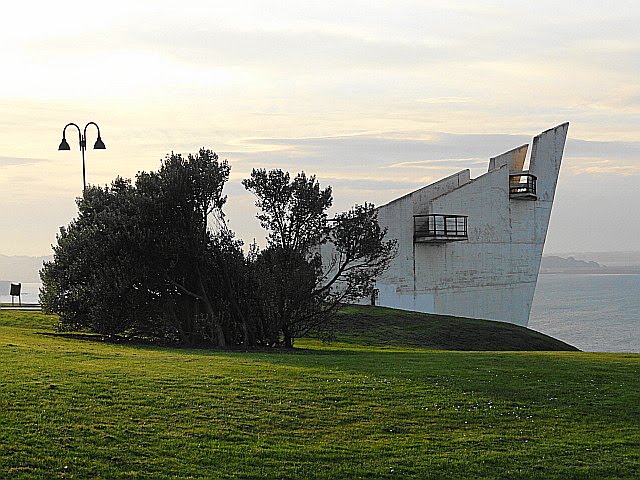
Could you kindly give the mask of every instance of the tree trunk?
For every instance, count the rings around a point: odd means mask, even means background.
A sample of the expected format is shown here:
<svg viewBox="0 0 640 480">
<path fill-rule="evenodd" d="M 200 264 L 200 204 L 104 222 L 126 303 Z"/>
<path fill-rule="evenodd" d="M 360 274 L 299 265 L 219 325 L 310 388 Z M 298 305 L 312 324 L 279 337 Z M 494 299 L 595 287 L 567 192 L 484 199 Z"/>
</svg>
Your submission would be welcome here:
<svg viewBox="0 0 640 480">
<path fill-rule="evenodd" d="M 196 271 L 198 279 L 200 291 L 200 296 L 205 306 L 207 312 L 214 324 L 216 335 L 216 346 L 220 348 L 225 348 L 227 344 L 224 331 L 222 327 L 222 315 L 217 315 L 209 299 L 199 267 Z"/>
<path fill-rule="evenodd" d="M 286 348 L 291 349 L 293 348 L 293 339 L 289 330 L 288 327 L 283 327 L 282 329 L 284 340 L 284 344 Z"/>
</svg>

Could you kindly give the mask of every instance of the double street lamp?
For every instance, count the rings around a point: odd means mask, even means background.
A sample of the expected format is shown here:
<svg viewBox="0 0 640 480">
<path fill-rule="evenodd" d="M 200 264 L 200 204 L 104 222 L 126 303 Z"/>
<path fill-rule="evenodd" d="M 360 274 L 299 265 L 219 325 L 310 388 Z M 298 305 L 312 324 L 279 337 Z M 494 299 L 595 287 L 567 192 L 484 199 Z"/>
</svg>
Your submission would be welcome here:
<svg viewBox="0 0 640 480">
<path fill-rule="evenodd" d="M 70 146 L 66 140 L 65 133 L 67 127 L 74 126 L 78 130 L 79 138 L 79 143 L 82 156 L 83 189 L 83 193 L 86 189 L 86 180 L 85 161 L 86 139 L 86 133 L 88 125 L 94 125 L 97 130 L 97 139 L 94 145 L 93 149 L 106 149 L 106 147 L 100 136 L 100 130 L 98 126 L 95 122 L 88 122 L 85 126 L 83 131 L 81 131 L 80 127 L 74 123 L 67 124 L 63 129 L 63 135 L 62 140 L 57 150 L 70 150 Z"/>
</svg>

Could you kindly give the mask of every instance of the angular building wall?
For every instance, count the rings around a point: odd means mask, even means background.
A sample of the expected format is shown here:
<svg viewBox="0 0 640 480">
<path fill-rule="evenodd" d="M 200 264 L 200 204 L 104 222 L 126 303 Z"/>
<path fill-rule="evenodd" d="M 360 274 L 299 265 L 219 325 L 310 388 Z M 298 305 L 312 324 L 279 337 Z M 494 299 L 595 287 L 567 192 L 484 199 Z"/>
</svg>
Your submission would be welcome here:
<svg viewBox="0 0 640 480">
<path fill-rule="evenodd" d="M 490 159 L 488 173 L 472 180 L 467 169 L 379 207 L 378 218 L 381 225 L 388 228 L 388 237 L 398 240 L 398 253 L 387 272 L 376 283 L 379 305 L 416 311 L 498 320 L 527 325 L 549 221 L 568 127 L 565 123 L 534 137 L 528 171 L 523 171 L 528 144 Z M 463 239 L 434 235 L 423 237 L 417 236 L 416 223 L 429 218 L 435 222 L 446 221 L 440 215 L 466 216 L 467 237 Z"/>
</svg>

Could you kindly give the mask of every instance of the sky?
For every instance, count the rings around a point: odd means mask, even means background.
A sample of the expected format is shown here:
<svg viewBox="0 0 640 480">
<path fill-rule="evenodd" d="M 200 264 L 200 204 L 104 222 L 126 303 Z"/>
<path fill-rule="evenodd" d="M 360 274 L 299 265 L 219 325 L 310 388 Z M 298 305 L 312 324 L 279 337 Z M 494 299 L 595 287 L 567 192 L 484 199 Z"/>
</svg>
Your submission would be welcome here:
<svg viewBox="0 0 640 480">
<path fill-rule="evenodd" d="M 570 127 L 545 252 L 640 250 L 640 122 L 640 4 L 637 0 L 616 2 L 576 1 L 319 1 L 168 1 L 52 2 L 25 0 L 4 5 L 0 36 L 0 255 L 49 255 L 60 226 L 68 224 L 77 212 L 75 199 L 82 192 L 82 164 L 75 131 L 66 130 L 71 151 L 57 151 L 65 124 L 97 122 L 107 150 L 92 150 L 97 131 L 91 125 L 87 130 L 87 182 L 105 186 L 117 176 L 132 177 L 138 172 L 158 169 L 161 159 L 171 151 L 187 154 L 204 147 L 214 150 L 232 166 L 226 211 L 235 234 L 247 242 L 264 237 L 255 218 L 254 198 L 240 184 L 254 168 L 276 168 L 316 175 L 322 184 L 333 186 L 335 212 L 366 201 L 379 205 L 467 167 L 474 178 L 487 170 L 488 158 L 525 143 L 540 132 L 568 120 Z"/>
</svg>

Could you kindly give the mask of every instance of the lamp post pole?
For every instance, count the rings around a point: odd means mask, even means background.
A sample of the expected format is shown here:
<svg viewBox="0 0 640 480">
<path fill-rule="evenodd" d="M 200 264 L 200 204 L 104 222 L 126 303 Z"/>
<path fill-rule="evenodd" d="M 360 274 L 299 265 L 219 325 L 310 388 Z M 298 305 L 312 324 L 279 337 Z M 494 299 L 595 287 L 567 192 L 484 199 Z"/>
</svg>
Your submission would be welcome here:
<svg viewBox="0 0 640 480">
<path fill-rule="evenodd" d="M 70 150 L 70 146 L 66 140 L 66 128 L 73 125 L 78 130 L 79 138 L 79 144 L 82 157 L 83 190 L 83 195 L 86 188 L 86 172 L 85 161 L 86 139 L 87 126 L 94 125 L 97 130 L 97 139 L 94 145 L 94 149 L 105 149 L 106 147 L 101 138 L 99 126 L 94 122 L 88 122 L 82 131 L 76 123 L 68 123 L 63 129 L 63 135 L 62 140 L 57 150 Z"/>
</svg>

